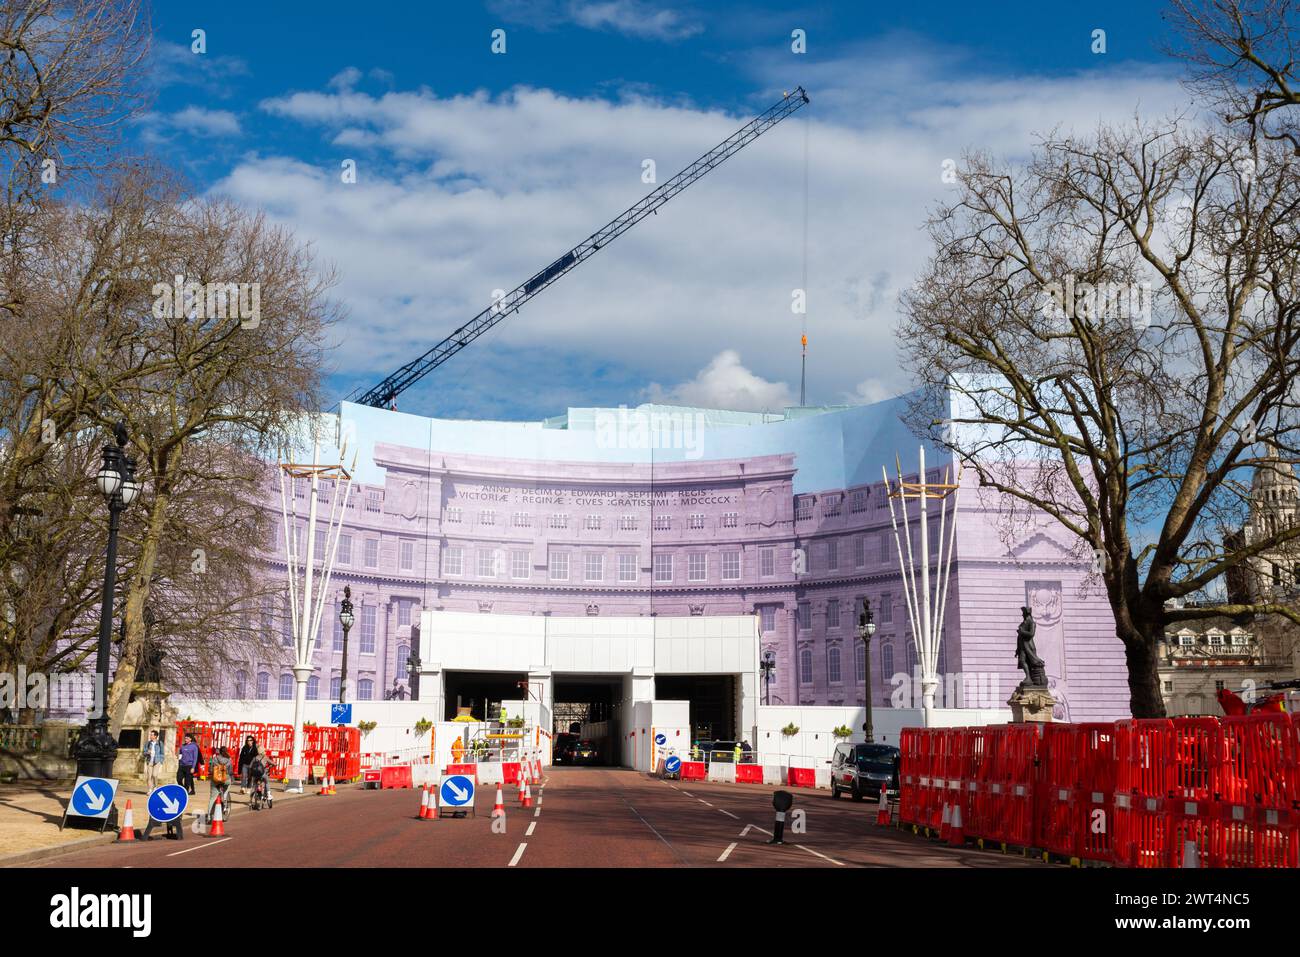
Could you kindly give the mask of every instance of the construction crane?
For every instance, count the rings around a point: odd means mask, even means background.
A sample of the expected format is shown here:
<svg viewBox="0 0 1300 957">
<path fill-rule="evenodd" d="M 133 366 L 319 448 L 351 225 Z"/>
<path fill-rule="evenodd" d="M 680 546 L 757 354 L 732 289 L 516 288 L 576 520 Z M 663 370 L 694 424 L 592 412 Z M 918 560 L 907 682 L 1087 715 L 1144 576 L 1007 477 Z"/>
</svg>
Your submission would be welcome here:
<svg viewBox="0 0 1300 957">
<path fill-rule="evenodd" d="M 489 306 L 420 356 L 403 366 L 363 394 L 353 393 L 347 400 L 378 408 L 393 408 L 396 397 L 501 321 L 543 290 L 649 215 L 655 212 L 669 200 L 808 102 L 808 96 L 801 86 L 785 94 L 782 100 L 750 121 L 726 139 L 587 238 Z"/>
</svg>

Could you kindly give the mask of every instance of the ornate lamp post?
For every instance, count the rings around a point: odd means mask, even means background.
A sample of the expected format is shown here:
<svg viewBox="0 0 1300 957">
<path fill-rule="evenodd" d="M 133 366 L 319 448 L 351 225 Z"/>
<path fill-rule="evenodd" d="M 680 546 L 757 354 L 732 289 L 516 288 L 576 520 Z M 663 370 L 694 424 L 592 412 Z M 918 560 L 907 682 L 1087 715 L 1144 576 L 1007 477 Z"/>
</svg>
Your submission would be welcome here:
<svg viewBox="0 0 1300 957">
<path fill-rule="evenodd" d="M 107 500 L 110 516 L 105 575 L 102 595 L 96 666 L 96 677 L 102 692 L 102 706 L 98 715 L 90 718 L 75 747 L 78 775 L 97 777 L 111 777 L 118 747 L 108 729 L 107 699 L 108 695 L 110 646 L 116 578 L 117 542 L 120 514 L 136 497 L 140 488 L 135 479 L 136 461 L 124 452 L 128 437 L 124 423 L 119 423 L 114 430 L 116 445 L 104 445 L 102 452 L 102 464 L 96 478 L 98 487 Z"/>
<path fill-rule="evenodd" d="M 339 695 L 339 704 L 346 704 L 348 652 L 348 638 L 350 630 L 355 620 L 352 603 L 350 599 L 350 586 L 345 586 L 344 595 L 339 614 L 339 621 L 343 629 L 343 645 Z"/>
<path fill-rule="evenodd" d="M 760 662 L 760 666 L 764 680 L 764 705 L 770 704 L 770 682 L 773 676 L 776 665 L 776 658 L 775 654 L 771 649 L 767 649 L 764 653 Z"/>
<path fill-rule="evenodd" d="M 863 642 L 864 650 L 865 694 L 865 720 L 863 726 L 865 743 L 873 743 L 870 641 L 876 630 L 876 626 L 873 620 L 869 599 L 864 598 L 858 625 L 858 637 Z"/>
</svg>

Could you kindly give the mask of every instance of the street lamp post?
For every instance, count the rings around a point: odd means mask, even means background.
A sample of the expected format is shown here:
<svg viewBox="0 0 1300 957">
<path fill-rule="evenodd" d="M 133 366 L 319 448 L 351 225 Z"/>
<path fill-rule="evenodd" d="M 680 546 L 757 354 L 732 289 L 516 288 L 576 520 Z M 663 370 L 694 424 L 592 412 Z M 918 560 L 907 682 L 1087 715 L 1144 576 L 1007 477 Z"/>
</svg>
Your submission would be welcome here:
<svg viewBox="0 0 1300 957">
<path fill-rule="evenodd" d="M 869 599 L 864 598 L 858 625 L 858 636 L 863 643 L 864 649 L 865 704 L 864 737 L 865 743 L 873 743 L 871 676 L 871 665 L 870 640 L 876 630 L 876 626 L 873 620 Z"/>
<path fill-rule="evenodd" d="M 343 629 L 343 644 L 339 696 L 339 704 L 346 704 L 348 653 L 348 638 L 350 630 L 355 620 L 352 603 L 350 599 L 350 586 L 345 586 L 344 595 L 339 614 L 339 621 Z"/>
<path fill-rule="evenodd" d="M 118 747 L 108 729 L 107 699 L 108 695 L 110 646 L 116 578 L 117 542 L 120 514 L 137 497 L 139 486 L 135 479 L 136 461 L 124 452 L 128 437 L 124 423 L 119 423 L 114 430 L 115 445 L 104 445 L 102 452 L 102 464 L 96 478 L 99 489 L 107 501 L 110 516 L 105 575 L 102 594 L 96 665 L 96 678 L 102 693 L 100 713 L 90 718 L 75 747 L 78 776 L 111 777 Z"/>
<path fill-rule="evenodd" d="M 770 705 L 770 684 L 776 665 L 776 657 L 774 652 L 770 648 L 764 652 L 760 665 L 764 680 L 764 705 Z"/>
</svg>

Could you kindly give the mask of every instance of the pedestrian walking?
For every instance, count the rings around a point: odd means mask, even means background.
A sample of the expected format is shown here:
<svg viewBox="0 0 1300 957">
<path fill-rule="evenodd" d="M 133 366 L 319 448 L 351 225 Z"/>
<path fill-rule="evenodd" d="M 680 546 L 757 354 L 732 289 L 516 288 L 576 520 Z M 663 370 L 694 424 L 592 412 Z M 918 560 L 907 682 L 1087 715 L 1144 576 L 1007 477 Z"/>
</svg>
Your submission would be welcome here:
<svg viewBox="0 0 1300 957">
<path fill-rule="evenodd" d="M 149 731 L 149 738 L 144 747 L 143 753 L 145 765 L 146 793 L 152 792 L 158 785 L 158 778 L 165 760 L 165 752 L 157 731 Z"/>
<path fill-rule="evenodd" d="M 233 762 L 228 749 L 224 746 L 211 755 L 209 762 L 209 774 L 210 790 L 208 810 L 208 819 L 211 820 L 214 814 L 216 799 L 220 796 L 224 810 L 229 811 L 229 794 L 233 770 Z"/>
<path fill-rule="evenodd" d="M 184 742 L 181 747 L 177 772 L 176 783 L 186 787 L 187 791 L 191 796 L 195 794 L 194 775 L 199 762 L 201 752 L 193 734 L 189 733 L 185 735 Z"/>
<path fill-rule="evenodd" d="M 239 753 L 237 772 L 240 778 L 241 794 L 246 794 L 250 783 L 252 763 L 259 753 L 259 748 L 254 736 L 250 734 L 246 738 L 245 742 Z"/>
</svg>

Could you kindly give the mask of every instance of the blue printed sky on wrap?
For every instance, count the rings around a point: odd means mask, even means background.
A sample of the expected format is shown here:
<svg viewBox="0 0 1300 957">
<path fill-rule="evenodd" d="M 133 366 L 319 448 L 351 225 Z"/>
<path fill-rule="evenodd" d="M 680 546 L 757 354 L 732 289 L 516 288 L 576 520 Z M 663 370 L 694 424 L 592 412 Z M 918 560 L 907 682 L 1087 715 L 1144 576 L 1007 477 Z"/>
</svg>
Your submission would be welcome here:
<svg viewBox="0 0 1300 957">
<path fill-rule="evenodd" d="M 660 183 L 797 83 L 810 90 L 812 106 L 772 131 L 401 397 L 400 408 L 448 417 L 538 419 L 564 408 L 654 401 L 710 407 L 777 410 L 798 400 L 801 318 L 791 313 L 791 290 L 807 287 L 810 403 L 862 403 L 900 394 L 913 386 L 891 341 L 898 292 L 909 285 L 929 251 L 920 227 L 930 206 L 948 196 L 940 165 L 970 148 L 1023 157 L 1039 133 L 1188 109 L 1175 64 L 1158 51 L 1166 36 L 1159 5 L 1098 0 L 1080 8 L 1034 2 L 822 5 L 792 11 L 775 4 L 651 4 L 642 0 L 493 0 L 484 4 L 366 6 L 322 0 L 305 8 L 234 0 L 201 8 L 161 3 L 153 12 L 156 100 L 131 134 L 178 165 L 202 188 L 266 209 L 338 266 L 347 318 L 337 328 L 330 391 L 335 398 L 374 383 L 479 311 L 497 288 L 511 288 L 644 194 L 643 162 L 653 158 Z M 206 30 L 207 53 L 190 52 L 194 29 Z M 494 29 L 506 31 L 507 53 L 491 54 Z M 808 156 L 807 243 L 803 240 L 805 148 Z M 357 183 L 340 182 L 343 161 L 356 162 Z M 807 52 L 790 50 L 795 29 L 806 31 Z M 1096 29 L 1106 30 L 1106 53 L 1093 53 Z"/>
</svg>

